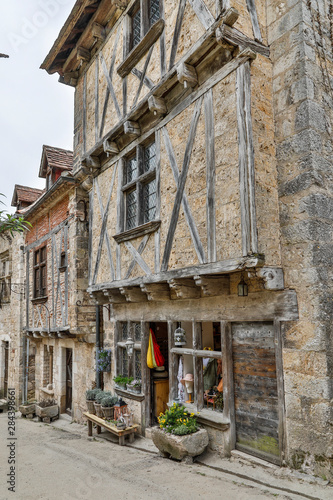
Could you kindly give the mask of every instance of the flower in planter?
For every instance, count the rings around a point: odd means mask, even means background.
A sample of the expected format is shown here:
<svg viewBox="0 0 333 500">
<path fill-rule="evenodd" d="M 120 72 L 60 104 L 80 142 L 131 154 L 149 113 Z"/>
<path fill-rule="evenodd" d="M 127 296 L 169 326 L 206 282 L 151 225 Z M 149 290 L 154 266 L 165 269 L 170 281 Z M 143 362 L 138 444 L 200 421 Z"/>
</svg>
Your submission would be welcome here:
<svg viewBox="0 0 333 500">
<path fill-rule="evenodd" d="M 107 372 L 111 370 L 111 349 L 100 349 L 98 350 L 97 351 L 97 371 L 100 372 Z"/>
<path fill-rule="evenodd" d="M 185 407 L 177 403 L 173 403 L 172 407 L 163 414 L 162 412 L 158 419 L 159 424 L 161 429 L 164 429 L 165 432 L 170 433 L 176 435 L 184 435 L 193 433 L 199 430 L 196 418 L 194 414 L 187 411 Z"/>
<path fill-rule="evenodd" d="M 126 384 L 130 382 L 130 379 L 128 377 L 124 377 L 121 375 L 119 375 L 115 377 L 114 376 L 113 381 L 114 381 L 116 385 L 121 386 L 126 386 Z"/>
</svg>

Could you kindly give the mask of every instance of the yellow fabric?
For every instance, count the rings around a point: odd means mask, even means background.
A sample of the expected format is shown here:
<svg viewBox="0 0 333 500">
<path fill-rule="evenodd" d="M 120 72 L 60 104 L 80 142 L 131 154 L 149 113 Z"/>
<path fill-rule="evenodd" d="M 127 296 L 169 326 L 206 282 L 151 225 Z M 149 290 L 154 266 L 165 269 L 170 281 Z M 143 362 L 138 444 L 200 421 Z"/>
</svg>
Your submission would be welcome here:
<svg viewBox="0 0 333 500">
<path fill-rule="evenodd" d="M 152 369 L 157 367 L 156 361 L 155 361 L 153 345 L 152 336 L 150 332 L 149 339 L 149 344 L 147 354 L 147 364 L 148 368 Z"/>
</svg>

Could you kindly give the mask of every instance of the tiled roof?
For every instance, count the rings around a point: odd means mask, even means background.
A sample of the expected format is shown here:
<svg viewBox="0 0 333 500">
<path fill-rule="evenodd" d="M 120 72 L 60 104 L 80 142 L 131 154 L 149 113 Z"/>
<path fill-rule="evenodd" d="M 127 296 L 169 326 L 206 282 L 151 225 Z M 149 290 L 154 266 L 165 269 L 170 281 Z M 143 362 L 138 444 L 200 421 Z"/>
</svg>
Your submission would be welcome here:
<svg viewBox="0 0 333 500">
<path fill-rule="evenodd" d="M 32 203 L 38 199 L 42 194 L 43 190 L 26 186 L 18 185 L 16 183 L 14 190 L 12 201 L 12 206 L 17 206 L 19 202 L 23 202 Z"/>
<path fill-rule="evenodd" d="M 46 155 L 48 166 L 51 168 L 55 167 L 56 168 L 60 168 L 64 170 L 72 170 L 73 166 L 73 152 L 71 151 L 58 148 L 45 145 L 43 147 L 43 151 Z"/>
</svg>

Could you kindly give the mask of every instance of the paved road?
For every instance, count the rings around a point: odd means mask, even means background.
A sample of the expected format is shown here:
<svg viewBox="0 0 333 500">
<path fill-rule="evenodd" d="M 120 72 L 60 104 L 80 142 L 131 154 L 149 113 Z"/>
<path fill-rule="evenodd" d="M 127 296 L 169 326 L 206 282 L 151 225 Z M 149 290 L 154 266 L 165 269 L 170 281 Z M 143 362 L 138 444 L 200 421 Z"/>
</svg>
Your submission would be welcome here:
<svg viewBox="0 0 333 500">
<path fill-rule="evenodd" d="M 266 487 L 244 485 L 240 479 L 229 476 L 221 472 L 197 465 L 188 465 L 161 458 L 153 454 L 127 447 L 121 447 L 113 442 L 88 438 L 85 429 L 80 433 L 55 428 L 48 425 L 17 418 L 15 434 L 16 440 L 8 439 L 7 414 L 0 414 L 0 500 L 14 499 L 25 500 L 35 499 L 52 500 L 118 499 L 190 500 L 201 499 L 251 500 L 256 499 L 295 499 L 293 495 L 268 492 Z M 6 489 L 11 485 L 6 483 L 10 467 L 8 460 L 11 451 L 15 453 L 15 493 Z"/>
</svg>

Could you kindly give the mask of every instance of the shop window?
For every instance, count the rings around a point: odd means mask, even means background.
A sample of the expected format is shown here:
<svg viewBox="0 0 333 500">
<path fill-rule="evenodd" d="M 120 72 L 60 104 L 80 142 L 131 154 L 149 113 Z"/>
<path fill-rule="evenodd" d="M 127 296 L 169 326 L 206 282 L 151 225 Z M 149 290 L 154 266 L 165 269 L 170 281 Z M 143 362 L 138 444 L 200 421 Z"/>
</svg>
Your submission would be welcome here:
<svg viewBox="0 0 333 500">
<path fill-rule="evenodd" d="M 129 31 L 129 37 L 130 41 L 129 50 L 133 48 L 138 44 L 149 29 L 160 17 L 161 8 L 160 7 L 160 0 L 141 0 L 136 3 L 132 10 L 130 14 Z"/>
<path fill-rule="evenodd" d="M 186 355 L 181 355 L 181 349 L 172 348 L 172 353 L 178 357 L 177 385 L 175 392 L 177 398 L 180 402 L 193 403 L 200 410 L 203 408 L 219 412 L 223 412 L 223 382 L 222 367 L 221 334 L 220 323 L 207 322 L 196 325 L 201 327 L 201 331 L 199 337 L 196 342 L 197 346 L 196 349 L 192 349 L 193 343 L 191 337 L 192 323 L 182 323 L 181 325 L 187 333 Z M 194 372 L 196 368 L 198 376 L 196 380 L 194 378 Z"/>
<path fill-rule="evenodd" d="M 156 188 L 156 145 L 154 141 L 145 146 L 138 146 L 132 156 L 125 160 L 124 165 L 124 178 L 123 193 L 125 209 L 125 225 L 124 230 L 129 230 L 146 223 L 155 220 L 156 212 L 157 195 Z"/>
<path fill-rule="evenodd" d="M 34 251 L 34 298 L 45 297 L 47 294 L 47 278 L 46 269 L 47 271 L 46 262 L 47 257 L 46 254 L 46 246 Z"/>
<path fill-rule="evenodd" d="M 121 375 L 125 377 L 132 377 L 136 379 L 141 380 L 141 326 L 141 322 L 122 322 L 118 332 L 117 347 L 118 357 L 117 375 Z M 135 342 L 133 356 L 130 358 L 128 357 L 125 344 L 130 336 Z"/>
</svg>

